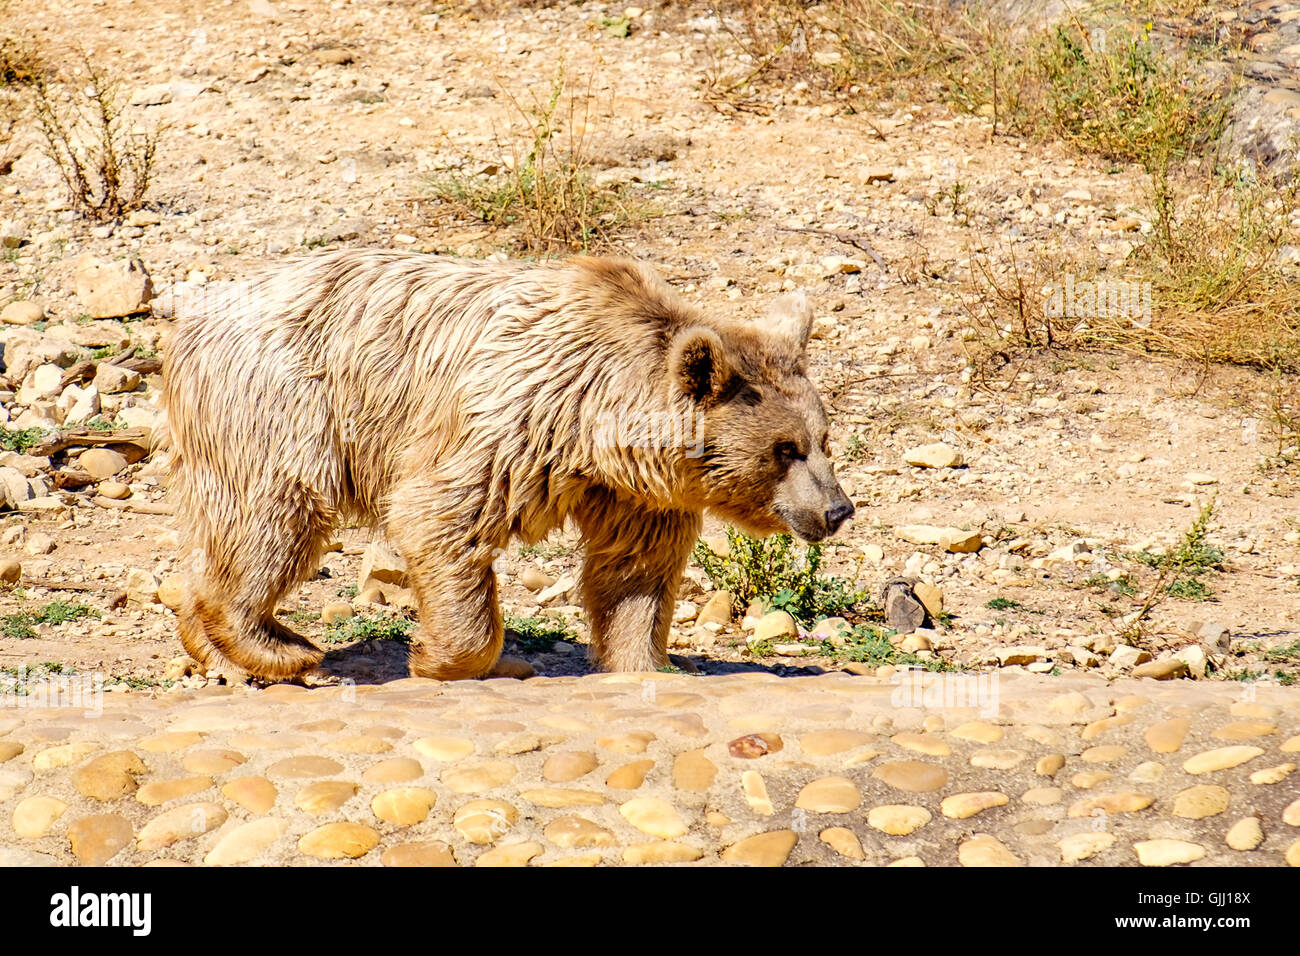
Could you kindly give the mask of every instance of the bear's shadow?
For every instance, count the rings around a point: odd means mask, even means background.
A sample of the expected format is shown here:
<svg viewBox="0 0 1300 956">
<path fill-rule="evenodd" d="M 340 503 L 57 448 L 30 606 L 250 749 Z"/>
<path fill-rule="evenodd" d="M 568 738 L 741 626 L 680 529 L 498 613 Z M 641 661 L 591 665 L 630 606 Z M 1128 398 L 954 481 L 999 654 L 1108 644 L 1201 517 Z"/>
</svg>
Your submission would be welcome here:
<svg viewBox="0 0 1300 956">
<path fill-rule="evenodd" d="M 319 669 L 333 679 L 361 684 L 380 684 L 409 677 L 409 645 L 403 641 L 379 638 L 339 647 L 328 648 Z M 824 673 L 825 669 L 816 666 L 768 665 L 750 661 L 731 661 L 714 659 L 699 655 L 672 655 L 676 666 L 689 675 L 692 666 L 700 675 L 717 675 L 737 673 L 763 672 L 781 676 L 808 676 Z M 579 645 L 578 651 L 565 654 L 546 653 L 521 655 L 545 677 L 578 676 L 595 672 Z M 507 645 L 505 653 L 518 655 L 518 650 Z"/>
</svg>

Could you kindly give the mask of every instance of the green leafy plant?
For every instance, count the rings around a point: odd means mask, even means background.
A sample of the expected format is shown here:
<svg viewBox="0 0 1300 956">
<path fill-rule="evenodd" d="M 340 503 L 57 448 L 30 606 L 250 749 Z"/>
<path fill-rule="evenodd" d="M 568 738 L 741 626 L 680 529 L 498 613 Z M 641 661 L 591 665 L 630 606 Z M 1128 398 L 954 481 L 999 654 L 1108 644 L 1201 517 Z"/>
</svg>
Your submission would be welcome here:
<svg viewBox="0 0 1300 956">
<path fill-rule="evenodd" d="M 752 538 L 728 527 L 728 554 L 722 557 L 716 555 L 702 542 L 697 543 L 692 556 L 716 588 L 732 593 L 734 611 L 741 612 L 754 600 L 760 601 L 767 610 L 784 610 L 801 623 L 810 624 L 821 618 L 848 614 L 866 602 L 868 595 L 849 580 L 820 574 L 823 553 L 821 545 L 814 543 L 803 549 L 796 548 L 792 535 L 779 534 L 763 539 Z"/>
<path fill-rule="evenodd" d="M 347 643 L 357 641 L 380 640 L 392 640 L 406 643 L 415 624 L 411 619 L 390 614 L 374 613 L 354 616 L 327 624 L 323 640 L 328 643 Z"/>
<path fill-rule="evenodd" d="M 505 627 L 522 653 L 531 654 L 549 652 L 557 641 L 574 643 L 574 636 L 564 622 L 551 618 L 508 616 L 505 620 Z"/>
</svg>

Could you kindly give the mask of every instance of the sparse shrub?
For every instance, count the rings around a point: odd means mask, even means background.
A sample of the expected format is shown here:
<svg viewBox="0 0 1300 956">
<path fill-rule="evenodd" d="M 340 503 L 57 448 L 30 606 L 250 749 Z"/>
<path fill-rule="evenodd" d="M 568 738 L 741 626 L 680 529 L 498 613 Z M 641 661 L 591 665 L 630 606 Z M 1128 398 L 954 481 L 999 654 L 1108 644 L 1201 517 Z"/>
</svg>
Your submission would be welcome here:
<svg viewBox="0 0 1300 956">
<path fill-rule="evenodd" d="M 32 81 L 35 116 L 45 153 L 57 167 L 73 207 L 87 217 L 101 221 L 114 220 L 142 206 L 152 178 L 162 127 L 156 126 L 147 132 L 136 132 L 126 109 L 120 101 L 121 86 L 83 55 L 84 76 L 75 83 L 52 84 L 43 72 Z"/>
<path fill-rule="evenodd" d="M 563 67 L 556 74 L 547 100 L 526 105 L 509 94 L 511 105 L 531 130 L 526 145 L 497 143 L 501 152 L 510 154 L 509 165 L 474 174 L 448 174 L 430 181 L 433 196 L 460 214 L 499 228 L 514 228 L 520 247 L 534 253 L 585 251 L 610 245 L 616 229 L 642 213 L 622 187 L 594 182 L 585 132 L 591 111 L 590 79 L 584 92 L 566 95 L 566 81 Z"/>
<path fill-rule="evenodd" d="M 1150 24 L 1126 36 L 1113 29 L 1103 33 L 1088 30 L 1077 22 L 1057 25 L 1040 45 L 1036 61 L 1045 85 L 1047 131 L 1082 150 L 1112 161 L 1141 163 L 1149 172 L 1159 169 L 1171 162 L 1200 152 L 1217 138 L 1225 121 L 1230 100 L 1225 82 L 1212 79 L 1192 62 L 1157 50 L 1150 37 Z"/>
<path fill-rule="evenodd" d="M 728 527 L 728 554 L 724 557 L 717 556 L 702 542 L 697 543 L 692 555 L 717 589 L 729 591 L 733 597 L 734 611 L 741 612 L 754 600 L 760 601 L 767 610 L 784 610 L 801 623 L 809 624 L 821 618 L 847 614 L 866 602 L 868 594 L 846 579 L 821 575 L 822 547 L 814 542 L 799 550 L 790 534 L 779 534 L 763 539 L 751 538 Z"/>
<path fill-rule="evenodd" d="M 549 652 L 558 641 L 573 643 L 574 636 L 563 621 L 547 618 L 506 616 L 505 627 L 522 653 L 531 654 Z"/>
<path fill-rule="evenodd" d="M 410 619 L 390 614 L 377 613 L 357 615 L 328 624 L 323 639 L 326 643 L 346 643 L 355 641 L 378 640 L 390 640 L 407 642 L 415 622 Z"/>
</svg>

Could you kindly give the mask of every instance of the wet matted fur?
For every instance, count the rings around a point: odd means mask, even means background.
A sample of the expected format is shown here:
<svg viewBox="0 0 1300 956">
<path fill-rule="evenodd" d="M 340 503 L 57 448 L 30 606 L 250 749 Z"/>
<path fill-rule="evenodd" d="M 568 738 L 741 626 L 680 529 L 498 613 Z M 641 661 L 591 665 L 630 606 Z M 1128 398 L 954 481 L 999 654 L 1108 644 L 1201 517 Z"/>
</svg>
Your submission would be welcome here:
<svg viewBox="0 0 1300 956">
<path fill-rule="evenodd" d="M 630 260 L 584 259 L 549 264 L 467 261 L 388 250 L 315 253 L 277 267 L 222 303 L 181 318 L 166 352 L 164 393 L 172 447 L 172 484 L 193 569 L 191 590 L 179 618 L 185 650 L 205 665 L 228 661 L 262 680 L 288 679 L 320 663 L 321 650 L 273 618 L 278 600 L 316 572 L 332 530 L 344 521 L 379 526 L 405 558 L 420 617 L 411 646 L 411 673 L 441 679 L 485 676 L 497 665 L 504 639 L 492 561 L 513 537 L 534 543 L 572 518 L 581 532 L 585 551 L 582 585 L 595 663 L 608 670 L 654 670 L 667 664 L 667 634 L 683 570 L 706 508 L 758 535 L 791 529 L 811 540 L 827 536 L 853 512 L 827 457 L 825 413 L 804 369 L 811 315 L 803 299 L 782 299 L 764 323 L 709 317 L 686 303 L 650 269 Z M 619 422 L 681 421 L 683 441 L 621 440 Z"/>
</svg>

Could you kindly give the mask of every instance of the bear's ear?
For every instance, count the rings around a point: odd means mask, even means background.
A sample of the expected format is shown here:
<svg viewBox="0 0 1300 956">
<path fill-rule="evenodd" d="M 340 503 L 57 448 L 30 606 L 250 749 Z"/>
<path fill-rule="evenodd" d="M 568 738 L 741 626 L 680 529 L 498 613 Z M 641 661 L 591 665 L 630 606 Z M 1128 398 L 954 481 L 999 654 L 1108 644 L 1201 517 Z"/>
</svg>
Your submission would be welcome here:
<svg viewBox="0 0 1300 956">
<path fill-rule="evenodd" d="M 669 364 L 675 385 L 697 402 L 707 402 L 719 396 L 730 374 L 722 342 L 718 335 L 708 328 L 696 326 L 687 328 L 675 335 L 670 345 Z"/>
<path fill-rule="evenodd" d="M 801 291 L 784 295 L 775 300 L 769 310 L 766 326 L 771 334 L 792 346 L 795 355 L 802 355 L 806 348 L 811 333 L 813 316 L 812 307 L 805 292 Z"/>
</svg>

